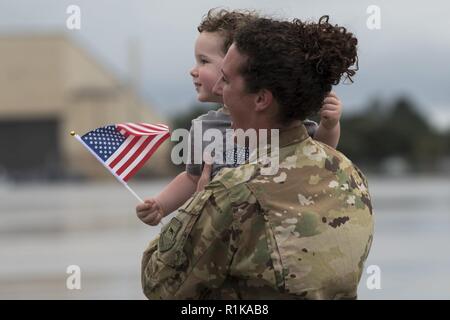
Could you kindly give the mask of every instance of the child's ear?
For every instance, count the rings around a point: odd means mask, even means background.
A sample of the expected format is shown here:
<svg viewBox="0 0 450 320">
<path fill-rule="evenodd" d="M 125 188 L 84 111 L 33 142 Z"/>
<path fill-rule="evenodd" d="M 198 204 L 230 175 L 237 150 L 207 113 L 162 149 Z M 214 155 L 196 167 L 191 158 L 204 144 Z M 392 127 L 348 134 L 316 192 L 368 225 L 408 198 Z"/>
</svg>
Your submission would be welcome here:
<svg viewBox="0 0 450 320">
<path fill-rule="evenodd" d="M 266 89 L 262 89 L 256 93 L 255 100 L 255 111 L 263 111 L 265 110 L 272 104 L 273 100 L 273 96 L 272 92 Z"/>
</svg>

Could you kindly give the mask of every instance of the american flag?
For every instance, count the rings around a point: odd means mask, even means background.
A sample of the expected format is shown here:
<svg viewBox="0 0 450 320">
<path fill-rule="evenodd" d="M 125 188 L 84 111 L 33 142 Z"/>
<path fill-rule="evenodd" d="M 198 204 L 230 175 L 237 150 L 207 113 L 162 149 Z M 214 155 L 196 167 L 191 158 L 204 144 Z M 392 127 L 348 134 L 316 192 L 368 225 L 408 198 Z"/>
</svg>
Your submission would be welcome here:
<svg viewBox="0 0 450 320">
<path fill-rule="evenodd" d="M 152 155 L 157 149 L 170 135 L 168 126 L 161 124 L 133 123 L 120 123 L 122 124 L 110 125 L 96 129 L 87 133 L 81 137 L 82 142 L 91 150 L 104 165 L 120 179 L 126 182 L 138 172 L 138 171 Z"/>
</svg>

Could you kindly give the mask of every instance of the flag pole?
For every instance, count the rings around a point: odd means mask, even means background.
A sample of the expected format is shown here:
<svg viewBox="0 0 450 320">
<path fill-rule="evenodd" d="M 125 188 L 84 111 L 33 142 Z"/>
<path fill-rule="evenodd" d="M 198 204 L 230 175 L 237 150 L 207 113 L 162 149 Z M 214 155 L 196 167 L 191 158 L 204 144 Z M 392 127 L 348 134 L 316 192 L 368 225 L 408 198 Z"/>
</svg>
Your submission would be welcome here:
<svg viewBox="0 0 450 320">
<path fill-rule="evenodd" d="M 144 202 L 141 197 L 140 197 L 131 189 L 127 183 L 118 177 L 116 173 L 111 170 L 104 162 L 104 161 L 100 159 L 98 155 L 90 148 L 86 145 L 86 143 L 82 140 L 80 136 L 73 131 L 71 131 L 70 134 L 72 136 L 82 144 L 99 162 L 127 189 L 139 202 L 144 203 Z M 161 222 L 159 223 L 163 226 L 165 225 Z"/>
</svg>

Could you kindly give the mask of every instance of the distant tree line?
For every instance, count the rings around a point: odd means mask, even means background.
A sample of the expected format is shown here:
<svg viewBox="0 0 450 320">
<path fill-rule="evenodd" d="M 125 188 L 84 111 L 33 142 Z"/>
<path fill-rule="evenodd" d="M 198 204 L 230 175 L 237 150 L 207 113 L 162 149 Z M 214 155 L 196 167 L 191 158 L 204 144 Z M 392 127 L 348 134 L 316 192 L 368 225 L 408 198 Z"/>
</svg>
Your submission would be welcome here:
<svg viewBox="0 0 450 320">
<path fill-rule="evenodd" d="M 442 160 L 450 156 L 450 130 L 441 133 L 427 119 L 412 102 L 401 96 L 391 104 L 384 104 L 379 101 L 372 102 L 370 106 L 356 114 L 346 115 L 345 110 L 341 123 L 341 137 L 338 149 L 355 162 L 374 170 L 379 170 L 384 161 L 394 158 L 401 159 L 415 172 L 420 171 L 432 171 L 439 170 L 439 166 Z"/>
</svg>

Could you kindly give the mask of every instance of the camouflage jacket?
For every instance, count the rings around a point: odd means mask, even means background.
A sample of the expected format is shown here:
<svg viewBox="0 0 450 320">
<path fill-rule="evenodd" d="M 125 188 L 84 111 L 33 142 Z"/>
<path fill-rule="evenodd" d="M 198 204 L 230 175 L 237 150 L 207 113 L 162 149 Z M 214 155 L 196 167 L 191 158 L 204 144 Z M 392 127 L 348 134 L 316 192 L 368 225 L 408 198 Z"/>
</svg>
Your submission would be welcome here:
<svg viewBox="0 0 450 320">
<path fill-rule="evenodd" d="M 224 168 L 202 192 L 198 192 L 179 209 L 178 213 L 162 230 L 159 237 L 152 241 L 144 253 L 142 261 L 142 282 L 144 293 L 149 299 L 351 299 L 357 297 L 357 288 L 372 241 L 373 228 L 372 207 L 366 179 L 358 169 L 341 153 L 308 137 L 304 125 L 280 132 L 279 170 L 274 176 L 265 176 L 261 174 L 262 163 L 258 161 L 235 168 Z"/>
</svg>

